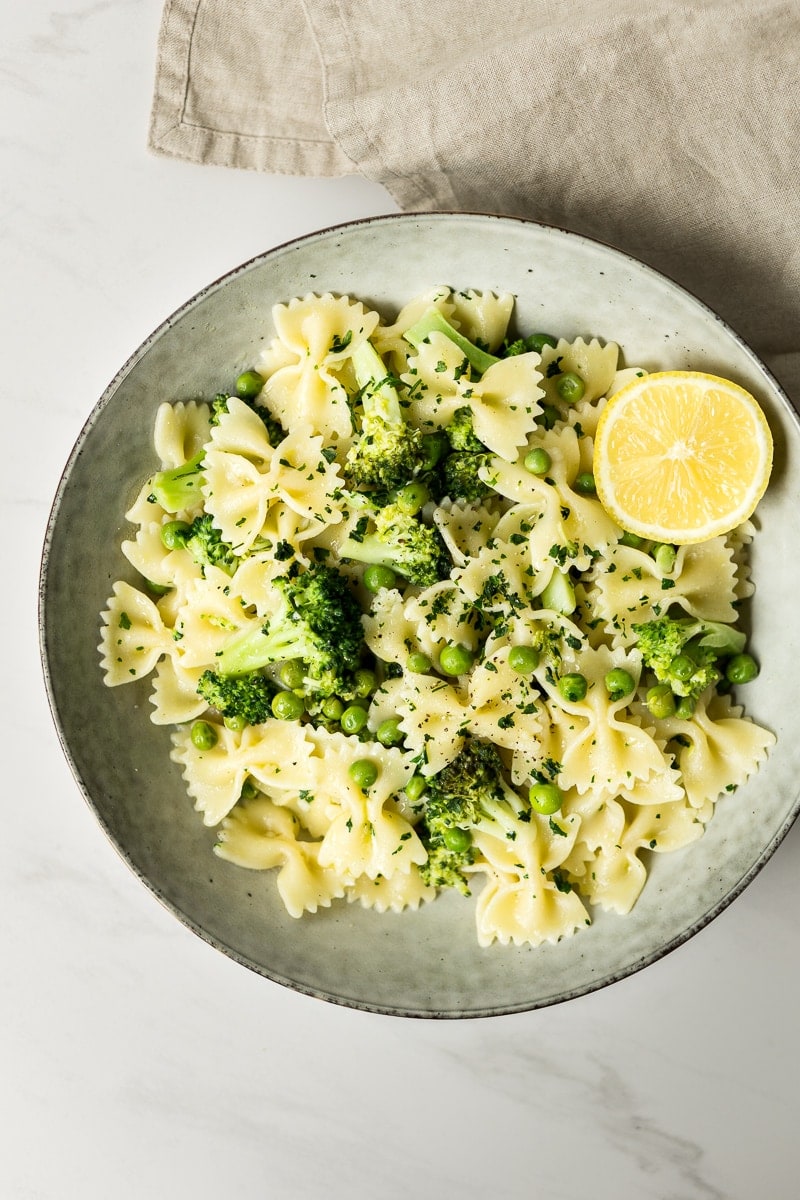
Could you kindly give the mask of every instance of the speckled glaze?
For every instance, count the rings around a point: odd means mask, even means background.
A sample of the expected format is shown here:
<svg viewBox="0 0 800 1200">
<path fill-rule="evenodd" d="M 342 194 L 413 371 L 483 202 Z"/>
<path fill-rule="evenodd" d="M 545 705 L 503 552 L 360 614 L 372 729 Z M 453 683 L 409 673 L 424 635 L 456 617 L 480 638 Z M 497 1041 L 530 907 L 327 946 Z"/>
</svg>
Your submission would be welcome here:
<svg viewBox="0 0 800 1200">
<path fill-rule="evenodd" d="M 137 875 L 185 924 L 233 959 L 277 982 L 336 1003 L 388 1014 L 437 1018 L 478 1017 L 529 1010 L 576 997 L 639 970 L 690 938 L 733 900 L 768 860 L 797 815 L 800 754 L 793 684 L 786 665 L 800 660 L 800 628 L 787 618 L 787 597 L 800 595 L 800 570 L 794 527 L 800 501 L 800 426 L 790 404 L 764 366 L 726 325 L 683 289 L 616 250 L 564 231 L 514 219 L 468 214 L 416 214 L 375 218 L 316 233 L 269 251 L 209 286 L 161 325 L 122 368 L 94 409 L 65 468 L 52 511 L 42 561 L 40 604 L 42 656 L 53 716 L 75 778 L 114 846 Z M 232 868 L 212 855 L 214 836 L 195 813 L 169 754 L 169 733 L 149 722 L 148 682 L 110 691 L 103 684 L 98 660 L 99 616 L 115 579 L 136 577 L 118 548 L 129 529 L 123 515 L 152 466 L 152 425 L 161 401 L 212 395 L 251 362 L 271 332 L 271 305 L 310 291 L 348 292 L 389 314 L 421 290 L 438 284 L 515 292 L 519 327 L 619 341 L 628 363 L 652 369 L 696 369 L 728 376 L 754 392 L 764 407 L 776 441 L 773 481 L 758 510 L 752 561 L 757 591 L 747 613 L 762 674 L 746 691 L 747 711 L 777 734 L 779 744 L 754 780 L 723 800 L 703 840 L 678 853 L 655 857 L 645 891 L 630 917 L 599 914 L 591 927 L 562 943 L 535 950 L 476 946 L 472 903 L 450 894 L 416 913 L 380 915 L 343 903 L 299 921 L 286 916 L 270 874 Z"/>
</svg>

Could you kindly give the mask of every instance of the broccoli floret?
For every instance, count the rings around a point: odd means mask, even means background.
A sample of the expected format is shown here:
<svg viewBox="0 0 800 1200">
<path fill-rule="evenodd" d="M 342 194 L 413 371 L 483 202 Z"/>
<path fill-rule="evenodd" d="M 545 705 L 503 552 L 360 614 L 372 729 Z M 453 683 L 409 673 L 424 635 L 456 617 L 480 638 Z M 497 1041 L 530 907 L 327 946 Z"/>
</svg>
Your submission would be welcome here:
<svg viewBox="0 0 800 1200">
<path fill-rule="evenodd" d="M 431 333 L 437 332 L 445 335 L 461 350 L 468 362 L 479 374 L 483 374 L 489 367 L 500 360 L 463 336 L 449 323 L 438 308 L 432 305 L 414 325 L 402 335 L 416 348 L 428 339 Z"/>
<path fill-rule="evenodd" d="M 486 453 L 486 447 L 475 434 L 472 410 L 464 405 L 455 411 L 451 420 L 445 430 L 448 441 L 452 450 L 473 453 Z"/>
<path fill-rule="evenodd" d="M 437 886 L 454 886 L 465 892 L 464 867 L 474 860 L 471 845 L 472 830 L 484 830 L 510 840 L 516 838 L 519 822 L 530 822 L 530 810 L 521 807 L 520 799 L 504 778 L 501 760 L 495 746 L 469 737 L 456 758 L 428 781 L 425 809 L 418 829 L 429 853 L 429 863 L 421 868 L 422 876 Z"/>
<path fill-rule="evenodd" d="M 661 617 L 632 626 L 643 661 L 654 673 L 659 682 L 668 684 L 676 696 L 695 699 L 708 687 L 717 683 L 723 677 L 718 665 L 719 661 L 740 653 L 744 647 L 746 638 L 744 633 L 727 624 L 691 618 Z"/>
<path fill-rule="evenodd" d="M 199 506 L 202 502 L 203 471 L 204 451 L 202 450 L 191 459 L 177 467 L 164 470 L 157 473 L 150 479 L 150 492 L 148 498 L 151 502 L 159 504 L 165 512 L 176 513 Z"/>
<path fill-rule="evenodd" d="M 232 576 L 240 562 L 230 545 L 224 541 L 220 532 L 213 523 L 213 518 L 208 514 L 203 514 L 192 521 L 186 536 L 185 546 L 196 562 L 202 566 L 214 566 Z"/>
<path fill-rule="evenodd" d="M 405 421 L 398 392 L 380 356 L 369 341 L 364 341 L 354 351 L 351 360 L 360 390 L 358 408 L 359 434 L 347 455 L 344 469 L 349 485 L 359 491 L 388 493 L 414 478 L 426 464 L 429 455 L 422 432 Z"/>
<path fill-rule="evenodd" d="M 372 531 L 369 517 L 362 518 L 363 529 L 358 527 L 339 547 L 340 557 L 368 564 L 377 564 L 391 568 L 414 585 L 427 587 L 447 577 L 452 569 L 452 563 L 438 531 L 404 510 L 398 504 L 388 504 L 372 513 Z"/>
<path fill-rule="evenodd" d="M 236 397 L 247 405 L 261 420 L 267 433 L 270 444 L 274 449 L 286 438 L 287 433 L 275 416 L 264 406 L 256 403 L 254 396 L 244 395 L 240 393 Z M 211 409 L 210 424 L 214 426 L 219 424 L 220 418 L 229 411 L 228 406 L 230 395 L 226 393 L 218 393 L 212 402 Z"/>
<path fill-rule="evenodd" d="M 493 494 L 492 489 L 479 475 L 479 470 L 489 462 L 489 455 L 458 452 L 447 456 L 440 465 L 441 489 L 443 495 L 473 503 L 480 501 Z"/>
<path fill-rule="evenodd" d="M 264 675 L 256 671 L 237 677 L 207 670 L 200 677 L 197 687 L 198 694 L 213 708 L 219 711 L 223 717 L 244 719 L 249 725 L 263 724 L 271 715 L 271 702 L 276 690 Z"/>
<path fill-rule="evenodd" d="M 282 603 L 277 613 L 263 626 L 236 636 L 224 647 L 218 657 L 218 669 L 222 674 L 242 676 L 271 664 L 298 659 L 305 665 L 307 690 L 323 696 L 337 695 L 347 698 L 354 694 L 353 675 L 359 661 L 364 640 L 360 608 L 345 577 L 326 563 L 314 563 L 304 571 L 279 577 L 273 585 L 280 590 Z"/>
</svg>

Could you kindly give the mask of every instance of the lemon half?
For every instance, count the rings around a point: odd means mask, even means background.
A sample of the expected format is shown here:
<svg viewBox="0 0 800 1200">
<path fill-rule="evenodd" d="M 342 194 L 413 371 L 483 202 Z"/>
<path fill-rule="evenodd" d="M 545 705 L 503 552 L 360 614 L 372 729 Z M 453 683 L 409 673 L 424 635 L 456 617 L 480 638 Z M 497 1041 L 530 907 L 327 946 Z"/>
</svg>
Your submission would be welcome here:
<svg viewBox="0 0 800 1200">
<path fill-rule="evenodd" d="M 611 397 L 600 415 L 595 438 L 593 467 L 598 497 L 606 510 L 623 529 L 643 537 L 676 544 L 698 543 L 730 531 L 752 515 L 769 482 L 774 444 L 766 418 L 754 396 L 730 380 L 699 372 L 672 371 L 647 374 L 631 382 Z"/>
</svg>

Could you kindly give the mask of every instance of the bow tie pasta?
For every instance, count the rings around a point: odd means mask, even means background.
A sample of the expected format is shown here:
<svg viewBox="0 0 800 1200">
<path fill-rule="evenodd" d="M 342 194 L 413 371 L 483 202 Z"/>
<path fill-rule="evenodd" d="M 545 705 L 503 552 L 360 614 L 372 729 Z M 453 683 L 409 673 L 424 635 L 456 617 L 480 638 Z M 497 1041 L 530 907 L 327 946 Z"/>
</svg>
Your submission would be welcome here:
<svg viewBox="0 0 800 1200">
<path fill-rule="evenodd" d="M 378 313 L 355 297 L 311 294 L 274 306 L 268 347 L 228 392 L 160 405 L 153 430 L 153 470 L 125 515 L 133 528 L 120 547 L 134 575 L 116 582 L 101 618 L 101 665 L 108 687 L 149 680 L 152 722 L 173 726 L 172 758 L 200 820 L 217 831 L 217 855 L 242 869 L 274 872 L 277 891 L 291 917 L 313 914 L 346 900 L 382 912 L 414 911 L 447 889 L 473 898 L 477 942 L 536 946 L 572 936 L 602 911 L 625 915 L 637 900 L 657 854 L 677 852 L 701 836 L 719 801 L 756 771 L 776 739 L 748 717 L 730 691 L 758 674 L 736 621 L 752 590 L 747 551 L 756 529 L 749 521 L 727 535 L 680 548 L 641 540 L 622 530 L 597 500 L 592 474 L 594 433 L 607 398 L 644 371 L 625 362 L 615 341 L 517 332 L 513 295 L 439 286 L 411 299 L 395 315 Z"/>
</svg>

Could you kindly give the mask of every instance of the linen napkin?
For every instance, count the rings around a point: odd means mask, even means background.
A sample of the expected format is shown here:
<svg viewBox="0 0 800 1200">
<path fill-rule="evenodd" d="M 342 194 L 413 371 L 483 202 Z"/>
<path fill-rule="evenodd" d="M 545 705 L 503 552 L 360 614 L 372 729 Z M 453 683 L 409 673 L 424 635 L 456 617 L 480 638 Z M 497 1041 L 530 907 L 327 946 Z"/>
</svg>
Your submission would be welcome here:
<svg viewBox="0 0 800 1200">
<path fill-rule="evenodd" d="M 497 0 L 492 5 L 475 0 L 403 0 L 168 0 L 162 17 L 149 143 L 152 150 L 194 161 L 273 173 L 319 176 L 359 173 L 383 186 L 402 210 L 482 211 L 533 218 L 607 241 L 670 275 L 714 308 L 764 357 L 797 403 L 800 399 L 800 165 L 797 146 L 800 103 L 800 7 L 795 0 L 652 0 L 645 6 L 624 0 Z"/>
</svg>

